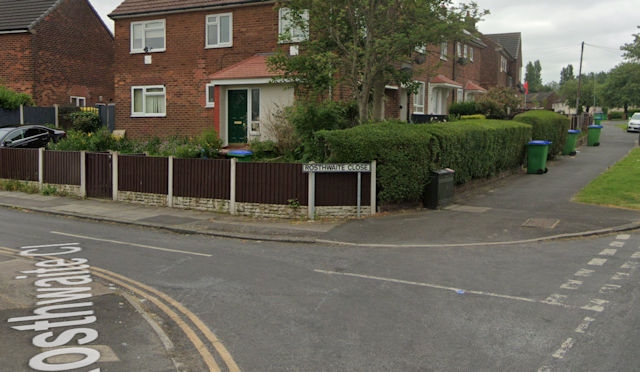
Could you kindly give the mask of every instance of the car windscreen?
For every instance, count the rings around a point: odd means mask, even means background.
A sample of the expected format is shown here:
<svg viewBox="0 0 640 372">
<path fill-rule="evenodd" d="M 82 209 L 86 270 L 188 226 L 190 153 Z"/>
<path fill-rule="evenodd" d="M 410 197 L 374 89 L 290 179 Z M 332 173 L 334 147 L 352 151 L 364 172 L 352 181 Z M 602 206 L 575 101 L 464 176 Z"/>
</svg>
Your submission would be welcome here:
<svg viewBox="0 0 640 372">
<path fill-rule="evenodd" d="M 631 118 L 634 119 L 640 119 L 640 113 L 634 113 Z"/>
<path fill-rule="evenodd" d="M 1 138 L 14 129 L 16 128 L 0 128 L 0 138 Z"/>
</svg>

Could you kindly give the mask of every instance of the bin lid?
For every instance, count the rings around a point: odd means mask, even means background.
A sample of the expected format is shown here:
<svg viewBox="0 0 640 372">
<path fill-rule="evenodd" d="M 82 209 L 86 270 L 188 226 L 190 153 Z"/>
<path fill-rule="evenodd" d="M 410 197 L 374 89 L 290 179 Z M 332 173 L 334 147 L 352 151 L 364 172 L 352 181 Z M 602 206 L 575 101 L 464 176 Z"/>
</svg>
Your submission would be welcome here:
<svg viewBox="0 0 640 372">
<path fill-rule="evenodd" d="M 552 142 L 544 140 L 534 140 L 529 142 L 528 145 L 548 145 L 552 144 Z"/>
<path fill-rule="evenodd" d="M 589 128 L 600 129 L 604 127 L 601 125 L 591 125 L 587 127 Z"/>
<path fill-rule="evenodd" d="M 244 156 L 252 155 L 253 153 L 252 151 L 248 150 L 233 150 L 228 152 L 229 155 Z"/>
<path fill-rule="evenodd" d="M 581 131 L 576 129 L 572 130 L 568 130 L 568 133 L 573 134 L 581 133 Z"/>
</svg>

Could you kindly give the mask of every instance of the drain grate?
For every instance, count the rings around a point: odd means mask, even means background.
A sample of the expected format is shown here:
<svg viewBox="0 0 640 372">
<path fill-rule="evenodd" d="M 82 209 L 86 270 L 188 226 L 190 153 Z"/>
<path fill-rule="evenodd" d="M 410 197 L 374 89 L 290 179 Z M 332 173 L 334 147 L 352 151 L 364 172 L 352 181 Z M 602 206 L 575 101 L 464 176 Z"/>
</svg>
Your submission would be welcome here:
<svg viewBox="0 0 640 372">
<path fill-rule="evenodd" d="M 525 227 L 542 228 L 551 229 L 555 228 L 560 221 L 560 220 L 556 219 L 544 218 L 529 218 L 520 226 Z"/>
</svg>

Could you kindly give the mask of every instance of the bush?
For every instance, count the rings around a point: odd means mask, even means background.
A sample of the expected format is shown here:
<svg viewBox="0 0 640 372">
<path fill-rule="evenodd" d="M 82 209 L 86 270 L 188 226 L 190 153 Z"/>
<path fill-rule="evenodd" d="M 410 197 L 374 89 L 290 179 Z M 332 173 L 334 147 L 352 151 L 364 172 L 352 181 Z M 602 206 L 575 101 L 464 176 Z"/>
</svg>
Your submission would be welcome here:
<svg viewBox="0 0 640 372">
<path fill-rule="evenodd" d="M 531 110 L 515 116 L 514 120 L 532 125 L 532 140 L 544 140 L 553 142 L 549 148 L 549 159 L 553 159 L 557 154 L 561 152 L 567 139 L 570 122 L 568 118 L 564 115 L 550 111 L 542 110 Z"/>
<path fill-rule="evenodd" d="M 67 151 L 83 151 L 98 152 L 115 151 L 123 153 L 134 153 L 140 151 L 138 143 L 128 140 L 124 138 L 118 139 L 112 136 L 105 127 L 95 132 L 89 133 L 77 130 L 73 130 L 67 131 L 67 137 L 56 143 L 49 143 L 48 148 L 52 150 Z"/>
<path fill-rule="evenodd" d="M 0 85 L 0 109 L 10 110 L 9 111 L 18 109 L 21 105 L 26 106 L 30 106 L 34 104 L 34 102 L 31 96 L 27 94 L 23 93 L 18 93 L 4 86 Z"/>
<path fill-rule="evenodd" d="M 98 114 L 94 112 L 86 111 L 77 111 L 69 114 L 69 118 L 71 119 L 72 123 L 72 129 L 82 132 L 87 133 L 95 132 L 99 130 L 101 126 L 101 122 Z"/>
<path fill-rule="evenodd" d="M 478 109 L 475 101 L 470 101 L 468 102 L 462 102 L 454 103 L 450 106 L 449 110 L 449 114 L 458 116 L 473 115 L 478 113 Z"/>
</svg>

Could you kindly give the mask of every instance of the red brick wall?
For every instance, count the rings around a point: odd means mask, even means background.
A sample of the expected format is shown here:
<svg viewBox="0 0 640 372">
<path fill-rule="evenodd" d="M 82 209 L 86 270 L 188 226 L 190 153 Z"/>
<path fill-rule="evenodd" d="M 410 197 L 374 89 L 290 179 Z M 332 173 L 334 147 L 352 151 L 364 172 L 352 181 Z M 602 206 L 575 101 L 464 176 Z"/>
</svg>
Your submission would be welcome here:
<svg viewBox="0 0 640 372">
<path fill-rule="evenodd" d="M 18 34 L 6 34 L 0 35 L 0 84 L 8 87 L 18 92 L 33 95 L 34 80 L 33 71 L 33 66 L 34 62 L 31 48 L 32 37 L 30 33 L 22 33 Z"/>
<path fill-rule="evenodd" d="M 47 106 L 55 104 L 68 105 L 70 96 L 82 96 L 86 98 L 86 105 L 91 106 L 99 102 L 109 102 L 114 98 L 113 79 L 113 38 L 100 19 L 85 0 L 64 0 L 57 8 L 36 25 L 33 38 L 34 52 L 37 56 L 35 64 L 35 81 L 34 98 L 39 106 Z"/>
<path fill-rule="evenodd" d="M 117 19 L 115 23 L 116 47 L 115 75 L 116 113 L 116 128 L 126 130 L 127 137 L 142 138 L 151 136 L 196 135 L 207 129 L 219 127 L 213 108 L 205 108 L 205 85 L 211 81 L 210 76 L 220 70 L 230 66 L 256 54 L 271 52 L 277 47 L 278 15 L 272 4 L 259 4 L 239 8 L 172 14 L 153 17 L 130 19 Z M 130 25 L 132 21 L 160 20 L 165 19 L 166 35 L 166 51 L 149 53 L 153 63 L 145 66 L 143 54 L 130 54 Z M 166 86 L 167 108 L 166 117 L 155 118 L 131 118 L 131 87 L 139 85 L 162 85 Z M 226 13 L 233 12 L 233 47 L 205 49 L 205 24 L 207 15 Z"/>
</svg>

